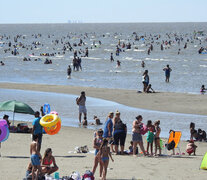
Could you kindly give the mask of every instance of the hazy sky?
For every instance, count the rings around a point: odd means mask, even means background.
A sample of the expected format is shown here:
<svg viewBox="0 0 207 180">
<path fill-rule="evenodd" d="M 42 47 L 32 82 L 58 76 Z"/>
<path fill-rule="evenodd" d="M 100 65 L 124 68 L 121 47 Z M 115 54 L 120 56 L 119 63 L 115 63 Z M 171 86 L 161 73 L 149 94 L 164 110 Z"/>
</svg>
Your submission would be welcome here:
<svg viewBox="0 0 207 180">
<path fill-rule="evenodd" d="M 207 4 L 207 0 L 0 0 L 0 23 L 66 23 L 70 20 L 79 20 L 87 23 L 88 22 L 92 23 L 95 22 L 130 22 L 207 22 L 206 10 Z"/>
</svg>

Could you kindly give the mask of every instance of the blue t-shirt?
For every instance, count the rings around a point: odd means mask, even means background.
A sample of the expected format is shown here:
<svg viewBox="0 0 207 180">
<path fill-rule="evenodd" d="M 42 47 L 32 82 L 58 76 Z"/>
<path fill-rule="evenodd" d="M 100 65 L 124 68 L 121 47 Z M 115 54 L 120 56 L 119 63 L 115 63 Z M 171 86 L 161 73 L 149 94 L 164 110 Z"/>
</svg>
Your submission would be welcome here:
<svg viewBox="0 0 207 180">
<path fill-rule="evenodd" d="M 37 119 L 36 117 L 33 121 L 32 125 L 35 126 L 34 131 L 34 135 L 41 134 L 42 134 L 42 130 L 43 132 L 42 127 L 40 124 L 40 119 L 42 118 L 38 117 Z"/>
<path fill-rule="evenodd" d="M 113 125 L 113 123 L 111 119 L 109 117 L 104 126 L 104 130 L 103 137 L 105 138 L 109 137 L 108 134 L 108 124 L 111 124 L 109 125 L 110 127 L 110 131 L 112 135 Z"/>
</svg>

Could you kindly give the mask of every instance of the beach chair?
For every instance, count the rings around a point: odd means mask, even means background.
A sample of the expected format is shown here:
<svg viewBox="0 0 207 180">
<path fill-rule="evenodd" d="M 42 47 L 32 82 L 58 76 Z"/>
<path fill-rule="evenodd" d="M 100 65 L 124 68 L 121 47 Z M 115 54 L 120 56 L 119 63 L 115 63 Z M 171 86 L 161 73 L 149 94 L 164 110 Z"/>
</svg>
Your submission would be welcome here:
<svg viewBox="0 0 207 180">
<path fill-rule="evenodd" d="M 182 134 L 181 131 L 171 131 L 171 134 L 170 132 L 168 140 L 167 144 L 168 144 L 174 140 L 175 144 L 174 150 L 176 147 L 178 149 L 180 154 L 181 154 L 180 147 L 179 149 L 179 144 L 181 137 Z M 165 148 L 165 154 L 168 154 L 166 153 L 167 147 L 165 147 Z"/>
</svg>

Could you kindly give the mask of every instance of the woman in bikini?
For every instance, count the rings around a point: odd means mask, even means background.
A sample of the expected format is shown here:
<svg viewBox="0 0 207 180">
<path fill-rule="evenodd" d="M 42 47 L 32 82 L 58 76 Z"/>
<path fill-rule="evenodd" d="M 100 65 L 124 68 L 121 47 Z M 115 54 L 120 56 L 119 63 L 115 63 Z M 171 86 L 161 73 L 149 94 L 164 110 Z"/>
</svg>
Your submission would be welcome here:
<svg viewBox="0 0 207 180">
<path fill-rule="evenodd" d="M 102 175 L 103 167 L 101 162 L 100 161 L 100 157 L 97 155 L 99 151 L 101 144 L 103 140 L 102 134 L 103 136 L 103 130 L 101 129 L 100 128 L 97 132 L 97 134 L 95 138 L 94 139 L 93 146 L 95 149 L 95 153 L 94 164 L 92 172 L 94 176 L 97 167 L 99 163 L 100 167 L 100 172 L 99 170 L 100 174 L 100 178 Z"/>
<path fill-rule="evenodd" d="M 41 164 L 42 168 L 42 172 L 49 175 L 53 173 L 58 170 L 58 165 L 57 167 L 56 162 L 54 156 L 52 156 L 52 150 L 51 148 L 47 148 L 44 154 L 44 156 L 42 160 L 42 166 Z M 53 166 L 50 165 L 53 164 Z"/>
<path fill-rule="evenodd" d="M 108 148 L 108 140 L 106 139 L 104 139 L 100 147 L 99 153 L 98 154 L 101 160 L 101 162 L 103 167 L 103 171 L 102 180 L 106 180 L 107 169 L 109 162 L 109 157 L 111 158 L 112 162 L 114 161 L 111 155 L 110 148 L 109 146 Z"/>
</svg>

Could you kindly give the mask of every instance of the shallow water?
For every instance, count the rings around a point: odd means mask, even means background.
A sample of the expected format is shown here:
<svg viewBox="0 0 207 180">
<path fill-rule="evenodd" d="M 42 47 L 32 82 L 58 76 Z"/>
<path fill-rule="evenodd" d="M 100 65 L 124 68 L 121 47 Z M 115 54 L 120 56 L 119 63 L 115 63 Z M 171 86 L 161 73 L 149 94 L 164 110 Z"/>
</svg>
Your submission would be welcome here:
<svg viewBox="0 0 207 180">
<path fill-rule="evenodd" d="M 99 87 L 108 88 L 134 89 L 142 90 L 142 85 L 141 78 L 142 74 L 145 69 L 149 69 L 150 82 L 155 91 L 176 92 L 199 93 L 201 85 L 206 83 L 205 77 L 207 76 L 207 54 L 198 55 L 198 49 L 202 46 L 207 48 L 206 34 L 195 36 L 199 39 L 193 39 L 193 31 L 203 30 L 207 29 L 207 23 L 134 23 L 112 24 L 40 24 L 18 25 L 0 25 L 0 36 L 5 34 L 11 38 L 8 40 L 0 38 L 0 60 L 3 60 L 6 65 L 0 67 L 0 82 L 12 82 L 50 84 Z M 78 43 L 81 37 L 86 44 L 85 46 L 75 47 L 76 50 L 84 49 L 89 46 L 89 58 L 82 58 L 82 63 L 83 71 L 79 72 L 72 72 L 72 79 L 67 79 L 66 73 L 68 65 L 72 63 L 73 52 L 67 51 L 65 55 L 61 54 L 48 58 L 53 60 L 53 64 L 44 65 L 43 63 L 46 57 L 39 56 L 40 53 L 45 53 L 62 52 L 63 45 L 59 44 L 55 46 L 52 41 L 60 38 L 65 37 L 64 42 L 69 41 L 72 45 L 74 42 Z M 25 39 L 21 38 L 17 41 L 29 46 L 33 41 L 38 41 L 44 46 L 37 46 L 37 48 L 32 50 L 28 50 L 18 47 L 19 55 L 14 56 L 9 52 L 4 54 L 4 50 L 8 48 L 8 42 L 13 41 L 13 37 L 18 34 L 25 35 Z M 160 45 L 155 44 L 165 40 L 170 40 L 174 41 L 173 33 L 175 33 L 184 38 L 180 45 L 173 43 L 170 49 L 167 48 L 163 51 L 160 50 Z M 134 44 L 131 50 L 126 50 L 119 55 L 121 56 L 115 56 L 116 45 L 117 45 L 119 38 L 122 42 Z M 169 63 L 172 69 L 170 83 L 165 83 L 165 77 L 162 69 Z M 162 36 L 159 40 L 154 40 L 154 51 L 149 55 L 147 55 L 147 50 L 152 40 L 149 39 L 159 34 Z M 138 36 L 146 35 L 145 40 L 135 41 L 132 32 L 137 32 Z M 97 45 L 99 40 L 103 43 L 99 45 L 90 49 L 94 40 Z M 110 60 L 110 53 L 113 52 L 115 61 L 111 64 Z M 116 60 L 121 60 L 121 68 L 116 68 Z M 29 57 L 33 60 L 29 62 L 21 61 L 25 57 Z M 142 59 L 146 62 L 146 67 L 142 69 L 141 64 Z M 188 47 L 184 50 L 184 43 L 189 39 Z M 38 34 L 39 32 L 43 36 L 35 38 L 32 34 Z M 83 39 L 85 31 L 88 33 L 88 38 Z M 181 55 L 177 54 L 179 47 L 181 50 Z M 171 34 L 171 39 L 167 37 L 166 33 Z M 41 58 L 41 61 L 34 61 L 35 58 Z M 29 56 L 34 52 L 35 56 Z M 50 39 L 47 35 L 51 35 Z M 66 36 L 69 35 L 70 39 Z M 81 57 L 83 54 L 79 54 Z"/>
<path fill-rule="evenodd" d="M 156 111 L 134 108 L 123 105 L 110 101 L 89 97 L 87 97 L 87 103 L 88 119 L 89 123 L 93 123 L 93 115 L 97 115 L 103 123 L 105 122 L 108 112 L 113 111 L 119 110 L 121 113 L 121 118 L 123 122 L 127 124 L 128 133 L 132 134 L 131 133 L 132 127 L 132 123 L 136 116 L 140 114 L 143 116 L 143 121 L 146 125 L 147 120 L 151 120 L 154 121 L 159 119 L 161 122 L 161 137 L 167 138 L 169 130 L 171 129 L 179 131 L 182 131 L 182 139 L 185 140 L 189 139 L 190 135 L 189 130 L 189 126 L 190 122 L 194 122 L 196 124 L 196 128 L 207 130 L 207 126 L 206 122 L 207 116 L 188 114 L 165 112 Z M 45 103 L 49 103 L 51 107 L 51 110 L 54 110 L 58 112 L 64 126 L 68 126 L 79 127 L 78 122 L 78 107 L 75 100 L 77 96 L 73 95 L 55 93 L 51 93 L 32 91 L 15 90 L 5 89 L 0 89 L 0 93 L 1 101 L 14 100 L 21 101 L 26 103 L 30 105 L 35 111 L 39 110 L 40 106 L 44 105 Z M 21 120 L 30 122 L 35 118 L 31 115 L 21 114 L 15 113 L 15 120 Z M 13 114 L 10 112 L 0 112 L 0 118 L 6 113 L 10 116 L 9 120 L 12 120 Z M 101 128 L 104 126 L 96 126 L 90 125 L 86 128 L 95 129 Z"/>
</svg>

